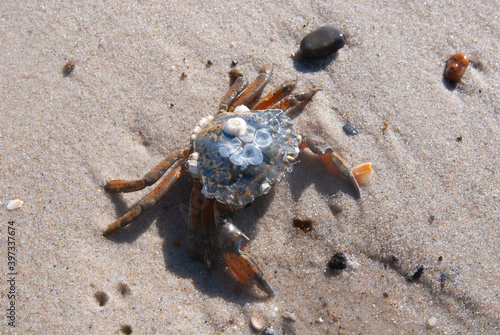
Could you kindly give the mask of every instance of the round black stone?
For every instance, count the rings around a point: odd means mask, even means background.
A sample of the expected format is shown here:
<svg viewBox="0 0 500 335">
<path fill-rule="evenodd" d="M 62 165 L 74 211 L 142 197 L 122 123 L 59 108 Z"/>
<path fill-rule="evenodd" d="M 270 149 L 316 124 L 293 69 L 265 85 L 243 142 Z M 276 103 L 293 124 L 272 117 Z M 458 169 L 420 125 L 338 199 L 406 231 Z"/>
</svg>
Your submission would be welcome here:
<svg viewBox="0 0 500 335">
<path fill-rule="evenodd" d="M 306 35 L 301 42 L 300 51 L 303 58 L 320 58 L 336 52 L 344 46 L 346 41 L 345 35 L 341 31 L 336 28 L 328 26 L 324 26 Z"/>
<path fill-rule="evenodd" d="M 343 253 L 339 252 L 333 255 L 333 256 L 328 263 L 328 267 L 333 270 L 342 270 L 346 268 L 347 266 L 347 259 L 345 255 Z"/>
</svg>

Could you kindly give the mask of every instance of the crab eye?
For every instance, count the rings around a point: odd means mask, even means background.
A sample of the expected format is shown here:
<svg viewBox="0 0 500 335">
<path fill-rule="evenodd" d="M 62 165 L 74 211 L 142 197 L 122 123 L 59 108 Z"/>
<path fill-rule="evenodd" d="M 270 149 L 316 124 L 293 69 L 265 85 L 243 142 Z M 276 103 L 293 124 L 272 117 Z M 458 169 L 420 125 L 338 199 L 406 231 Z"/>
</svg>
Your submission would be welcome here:
<svg viewBox="0 0 500 335">
<path fill-rule="evenodd" d="M 260 129 L 256 131 L 253 142 L 257 147 L 262 148 L 268 147 L 272 142 L 273 139 L 271 135 L 268 131 L 263 129 Z"/>
<path fill-rule="evenodd" d="M 246 131 L 247 126 L 246 125 L 246 121 L 241 118 L 237 117 L 229 119 L 225 122 L 222 128 L 224 132 L 225 133 L 229 135 L 244 135 Z"/>
</svg>

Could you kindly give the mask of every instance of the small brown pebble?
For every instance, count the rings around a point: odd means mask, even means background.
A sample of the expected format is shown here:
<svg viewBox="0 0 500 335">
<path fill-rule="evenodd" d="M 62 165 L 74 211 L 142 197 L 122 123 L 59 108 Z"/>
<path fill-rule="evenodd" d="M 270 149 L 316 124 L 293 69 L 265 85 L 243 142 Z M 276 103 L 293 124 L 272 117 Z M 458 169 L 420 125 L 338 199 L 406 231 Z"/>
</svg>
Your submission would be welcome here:
<svg viewBox="0 0 500 335">
<path fill-rule="evenodd" d="M 389 296 L 387 292 L 384 292 L 383 295 L 384 298 L 388 298 Z"/>
<path fill-rule="evenodd" d="M 207 60 L 206 65 L 208 67 L 212 66 L 213 64 L 214 63 L 210 60 Z"/>
<path fill-rule="evenodd" d="M 73 70 L 74 70 L 76 65 L 75 64 L 73 61 L 70 60 L 64 65 L 63 70 L 63 74 L 65 77 L 70 75 Z"/>
<path fill-rule="evenodd" d="M 297 317 L 292 313 L 287 311 L 285 312 L 284 312 L 282 316 L 283 318 L 284 319 L 291 322 L 295 322 L 297 321 Z"/>
<path fill-rule="evenodd" d="M 126 334 L 127 335 L 133 334 L 132 333 L 132 327 L 129 325 L 122 325 L 121 328 L 122 333 Z"/>
<path fill-rule="evenodd" d="M 336 28 L 328 26 L 324 26 L 306 35 L 302 40 L 300 46 L 300 52 L 302 57 L 307 58 L 321 58 L 336 52 L 344 46 L 346 41 L 345 35 L 341 31 Z"/>
<path fill-rule="evenodd" d="M 293 226 L 296 228 L 298 228 L 305 232 L 308 232 L 312 230 L 313 228 L 313 222 L 315 222 L 311 219 L 302 219 L 298 217 L 295 217 L 293 220 Z"/>
<path fill-rule="evenodd" d="M 181 79 L 184 79 L 188 76 L 186 72 L 182 72 L 181 75 Z"/>
<path fill-rule="evenodd" d="M 445 72 L 445 77 L 449 80 L 453 82 L 458 82 L 463 76 L 469 64 L 469 60 L 468 56 L 463 53 L 458 53 L 453 55 L 447 60 Z"/>
<path fill-rule="evenodd" d="M 337 317 L 334 316 L 333 319 L 334 324 L 335 323 L 339 321 Z"/>
<path fill-rule="evenodd" d="M 118 286 L 118 290 L 122 296 L 126 296 L 131 294 L 131 290 L 129 286 L 125 283 L 119 283 Z"/>
<path fill-rule="evenodd" d="M 100 307 L 103 307 L 108 302 L 109 298 L 109 297 L 105 292 L 101 291 L 94 293 L 94 296 Z"/>
</svg>

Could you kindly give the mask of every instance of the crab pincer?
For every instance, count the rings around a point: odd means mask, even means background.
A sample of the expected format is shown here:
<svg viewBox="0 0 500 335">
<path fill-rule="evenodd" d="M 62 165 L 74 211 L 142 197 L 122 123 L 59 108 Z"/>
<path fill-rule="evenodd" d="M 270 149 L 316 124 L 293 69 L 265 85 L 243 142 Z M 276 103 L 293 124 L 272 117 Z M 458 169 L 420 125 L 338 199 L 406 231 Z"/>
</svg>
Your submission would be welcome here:
<svg viewBox="0 0 500 335">
<path fill-rule="evenodd" d="M 219 235 L 222 251 L 227 264 L 235 276 L 243 283 L 256 285 L 260 289 L 272 297 L 277 294 L 263 277 L 263 272 L 255 261 L 248 254 L 241 252 L 240 247 L 243 240 L 247 241 L 250 239 L 235 226 L 226 220 L 226 223 L 220 228 Z"/>
<path fill-rule="evenodd" d="M 360 186 L 364 186 L 370 182 L 373 172 L 371 167 L 371 163 L 365 163 L 357 166 L 351 169 L 344 161 L 337 152 L 332 149 L 331 146 L 322 141 L 310 136 L 304 136 L 300 148 L 301 150 L 308 148 L 315 154 L 319 156 L 323 164 L 327 169 L 330 172 L 340 179 L 347 181 L 351 184 L 358 199 L 361 197 Z"/>
</svg>

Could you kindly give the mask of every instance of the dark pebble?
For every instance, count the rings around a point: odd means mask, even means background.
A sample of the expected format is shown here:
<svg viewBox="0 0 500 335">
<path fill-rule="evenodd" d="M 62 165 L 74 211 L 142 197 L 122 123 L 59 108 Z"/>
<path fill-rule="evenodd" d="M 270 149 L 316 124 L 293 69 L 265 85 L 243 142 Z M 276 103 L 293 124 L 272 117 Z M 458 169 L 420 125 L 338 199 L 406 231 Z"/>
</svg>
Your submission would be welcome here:
<svg viewBox="0 0 500 335">
<path fill-rule="evenodd" d="M 335 253 L 328 263 L 328 267 L 331 269 L 336 270 L 342 270 L 346 268 L 347 266 L 347 259 L 345 255 L 343 253 L 339 252 L 337 253 Z"/>
<path fill-rule="evenodd" d="M 301 42 L 300 49 L 301 56 L 305 58 L 320 58 L 336 52 L 344 46 L 346 41 L 345 35 L 339 30 L 333 27 L 325 26 L 310 33 L 303 38 Z"/>
<path fill-rule="evenodd" d="M 445 72 L 445 77 L 449 80 L 453 82 L 457 82 L 461 79 L 465 72 L 469 64 L 469 60 L 468 56 L 463 53 L 458 53 L 453 55 L 447 60 Z"/>
<path fill-rule="evenodd" d="M 355 135 L 359 134 L 359 131 L 355 128 L 349 125 L 344 125 L 343 128 L 344 132 L 348 135 Z"/>
<path fill-rule="evenodd" d="M 122 325 L 121 328 L 122 333 L 128 335 L 132 334 L 132 327 L 129 325 Z"/>
<path fill-rule="evenodd" d="M 63 74 L 65 77 L 70 75 L 73 70 L 74 70 L 76 66 L 74 62 L 70 60 L 64 65 L 63 70 Z"/>
<path fill-rule="evenodd" d="M 308 232 L 312 230 L 313 228 L 313 222 L 315 222 L 311 219 L 302 219 L 298 217 L 296 217 L 293 219 L 293 223 L 294 227 L 298 228 L 305 232 Z"/>
<path fill-rule="evenodd" d="M 238 60 L 234 59 L 233 61 L 232 59 L 231 66 L 234 67 L 238 64 Z"/>
<path fill-rule="evenodd" d="M 424 267 L 422 266 L 419 267 L 419 268 L 411 277 L 412 280 L 418 280 L 420 278 L 424 271 Z"/>
</svg>

